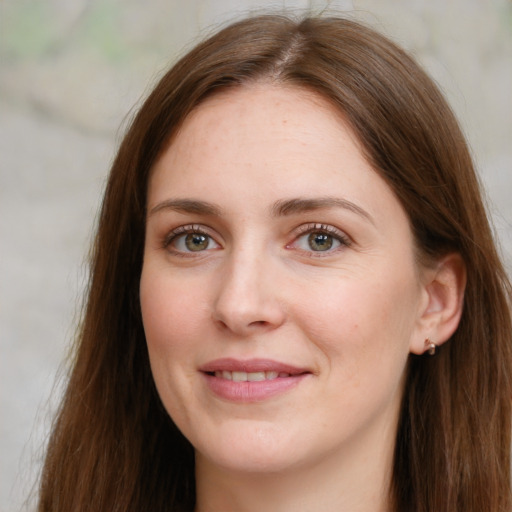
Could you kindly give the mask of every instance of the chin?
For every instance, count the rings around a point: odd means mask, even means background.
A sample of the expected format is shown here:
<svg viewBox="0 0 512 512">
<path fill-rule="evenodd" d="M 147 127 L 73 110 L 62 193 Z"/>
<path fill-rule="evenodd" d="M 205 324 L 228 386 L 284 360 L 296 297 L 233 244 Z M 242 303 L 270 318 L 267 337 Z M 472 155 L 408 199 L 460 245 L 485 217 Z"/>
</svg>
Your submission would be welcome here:
<svg viewBox="0 0 512 512">
<path fill-rule="evenodd" d="M 213 464 L 226 470 L 242 473 L 274 473 L 283 471 L 300 463 L 295 443 L 291 443 L 289 437 L 284 439 L 275 433 L 274 429 L 252 427 L 250 433 L 246 430 L 240 431 L 235 435 L 231 434 L 226 436 L 226 442 L 209 443 L 205 446 L 199 446 L 196 450 L 196 457 L 203 457 L 207 459 Z"/>
</svg>

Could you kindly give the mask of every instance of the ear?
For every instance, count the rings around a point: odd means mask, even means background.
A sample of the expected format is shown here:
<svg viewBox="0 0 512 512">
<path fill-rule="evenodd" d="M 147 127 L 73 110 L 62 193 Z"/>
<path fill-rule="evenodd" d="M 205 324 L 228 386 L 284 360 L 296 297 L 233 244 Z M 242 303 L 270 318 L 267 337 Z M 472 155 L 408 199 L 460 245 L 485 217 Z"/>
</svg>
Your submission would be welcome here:
<svg viewBox="0 0 512 512">
<path fill-rule="evenodd" d="M 416 329 L 411 341 L 410 351 L 415 354 L 423 354 L 427 349 L 425 340 L 429 339 L 437 346 L 441 345 L 451 337 L 457 328 L 462 314 L 466 281 L 466 270 L 465 265 L 460 255 L 456 253 L 452 253 L 442 258 L 433 268 L 427 268 L 422 271 L 422 299 Z"/>
</svg>

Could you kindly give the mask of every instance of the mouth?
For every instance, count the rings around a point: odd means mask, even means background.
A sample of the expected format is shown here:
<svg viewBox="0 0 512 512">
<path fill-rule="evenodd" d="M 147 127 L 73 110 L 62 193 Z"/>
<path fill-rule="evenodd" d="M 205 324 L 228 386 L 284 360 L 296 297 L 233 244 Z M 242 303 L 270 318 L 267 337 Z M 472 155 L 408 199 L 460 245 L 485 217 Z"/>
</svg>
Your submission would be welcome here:
<svg viewBox="0 0 512 512">
<path fill-rule="evenodd" d="M 243 361 L 228 358 L 215 360 L 202 366 L 199 370 L 203 375 L 210 391 L 219 398 L 232 402 L 260 402 L 288 391 L 295 387 L 306 377 L 313 374 L 310 370 L 266 359 L 255 359 Z"/>
<path fill-rule="evenodd" d="M 220 378 L 236 382 L 259 382 L 267 380 L 273 380 L 279 378 L 287 378 L 292 376 L 292 374 L 284 372 L 270 371 L 249 372 L 241 371 L 230 371 L 224 370 L 222 371 L 209 372 L 210 375 L 214 375 L 216 378 Z"/>
</svg>

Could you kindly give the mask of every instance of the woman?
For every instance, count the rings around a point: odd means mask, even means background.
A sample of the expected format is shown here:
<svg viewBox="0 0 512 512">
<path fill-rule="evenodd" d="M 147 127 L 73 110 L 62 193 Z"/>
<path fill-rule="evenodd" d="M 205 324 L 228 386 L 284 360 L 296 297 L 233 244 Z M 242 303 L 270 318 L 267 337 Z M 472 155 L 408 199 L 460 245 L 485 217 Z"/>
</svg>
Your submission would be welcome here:
<svg viewBox="0 0 512 512">
<path fill-rule="evenodd" d="M 51 439 L 42 480 L 40 510 L 243 510 L 450 511 L 511 510 L 510 447 L 511 352 L 510 286 L 495 249 L 468 149 L 453 114 L 432 82 L 401 49 L 366 27 L 343 19 L 308 19 L 298 22 L 279 16 L 261 16 L 231 25 L 191 51 L 165 75 L 135 117 L 114 162 L 104 200 L 94 252 L 89 296 L 69 384 Z"/>
</svg>

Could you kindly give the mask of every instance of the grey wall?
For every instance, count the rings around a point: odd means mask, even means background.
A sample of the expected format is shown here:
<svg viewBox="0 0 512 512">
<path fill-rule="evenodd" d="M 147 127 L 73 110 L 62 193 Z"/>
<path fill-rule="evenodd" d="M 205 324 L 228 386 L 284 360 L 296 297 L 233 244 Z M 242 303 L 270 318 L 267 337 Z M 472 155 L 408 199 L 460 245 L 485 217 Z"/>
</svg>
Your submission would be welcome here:
<svg viewBox="0 0 512 512">
<path fill-rule="evenodd" d="M 303 1 L 167 0 L 0 0 L 0 464 L 0 512 L 17 511 L 28 496 L 38 468 L 52 410 L 58 397 L 57 370 L 63 363 L 74 330 L 73 320 L 86 274 L 84 261 L 105 178 L 125 115 L 154 82 L 163 69 L 213 25 L 255 9 L 292 7 L 320 11 L 328 6 L 336 12 L 345 11 L 376 26 L 413 52 L 441 85 L 457 113 L 470 140 L 490 201 L 490 207 L 510 270 L 512 262 L 512 63 L 512 2 L 506 0 L 350 0 L 335 2 Z"/>
</svg>

